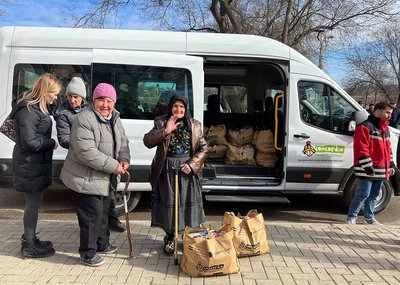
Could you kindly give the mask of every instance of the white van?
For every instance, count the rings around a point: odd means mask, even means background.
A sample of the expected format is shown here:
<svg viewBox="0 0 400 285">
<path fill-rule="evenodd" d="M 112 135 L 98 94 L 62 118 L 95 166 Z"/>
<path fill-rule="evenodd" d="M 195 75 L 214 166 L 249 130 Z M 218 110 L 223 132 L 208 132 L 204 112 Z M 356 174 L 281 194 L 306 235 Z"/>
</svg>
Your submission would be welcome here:
<svg viewBox="0 0 400 285">
<path fill-rule="evenodd" d="M 65 87 L 73 76 L 80 76 L 86 82 L 89 94 L 98 83 L 107 82 L 115 86 L 118 96 L 117 104 L 130 144 L 132 157 L 129 208 L 133 209 L 137 204 L 143 191 L 152 191 L 148 181 L 151 161 L 155 150 L 147 150 L 142 141 L 143 135 L 153 127 L 153 119 L 164 110 L 169 95 L 174 92 L 184 95 L 189 99 L 190 110 L 194 117 L 208 125 L 215 125 L 212 119 L 218 118 L 229 129 L 240 129 L 250 125 L 254 130 L 272 127 L 277 160 L 273 168 L 251 164 L 228 164 L 223 161 L 207 160 L 204 166 L 203 192 L 208 201 L 230 201 L 287 202 L 285 194 L 335 194 L 344 195 L 346 203 L 350 202 L 356 186 L 356 181 L 353 174 L 353 139 L 348 127 L 353 115 L 367 113 L 348 94 L 311 62 L 293 49 L 277 41 L 259 36 L 245 35 L 117 30 L 17 27 L 1 27 L 0 32 L 0 123 L 4 121 L 11 110 L 12 103 L 22 92 L 31 88 L 35 79 L 44 72 L 55 74 Z M 0 133 L 0 187 L 12 187 L 11 163 L 13 142 Z M 385 209 L 393 194 L 399 195 L 398 183 L 384 183 L 381 196 L 376 206 L 376 212 Z M 203 109 L 210 95 L 217 96 L 220 103 L 218 116 L 211 116 Z M 54 181 L 56 182 L 67 151 L 59 147 L 54 154 Z M 392 143 L 396 147 L 399 131 L 392 130 Z M 59 103 L 66 98 L 60 95 Z"/>
</svg>

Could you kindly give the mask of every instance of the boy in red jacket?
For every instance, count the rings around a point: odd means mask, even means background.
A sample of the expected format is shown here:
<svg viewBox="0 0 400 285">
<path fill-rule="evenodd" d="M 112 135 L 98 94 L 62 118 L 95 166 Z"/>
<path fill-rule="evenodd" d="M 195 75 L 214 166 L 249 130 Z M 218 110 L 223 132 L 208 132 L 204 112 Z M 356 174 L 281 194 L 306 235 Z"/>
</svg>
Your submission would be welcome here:
<svg viewBox="0 0 400 285">
<path fill-rule="evenodd" d="M 354 135 L 354 165 L 355 175 L 358 179 L 358 187 L 351 204 L 348 213 L 347 224 L 356 224 L 357 216 L 364 202 L 365 202 L 364 211 L 364 223 L 375 225 L 383 225 L 374 218 L 374 211 L 376 200 L 380 193 L 383 180 L 394 174 L 394 164 L 392 154 L 390 139 L 390 132 L 388 127 L 393 108 L 390 104 L 383 102 L 375 104 L 373 114 L 369 115 L 368 119 L 357 126 Z"/>
</svg>

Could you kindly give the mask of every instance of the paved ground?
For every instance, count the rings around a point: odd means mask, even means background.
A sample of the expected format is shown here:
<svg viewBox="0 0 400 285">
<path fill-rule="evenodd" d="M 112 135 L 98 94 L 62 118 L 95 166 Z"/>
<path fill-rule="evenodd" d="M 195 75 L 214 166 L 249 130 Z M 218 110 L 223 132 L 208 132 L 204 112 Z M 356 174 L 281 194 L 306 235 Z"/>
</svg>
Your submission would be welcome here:
<svg viewBox="0 0 400 285">
<path fill-rule="evenodd" d="M 267 222 L 268 238 L 272 253 L 260 256 L 240 259 L 240 273 L 225 276 L 202 278 L 191 278 L 174 265 L 174 259 L 161 254 L 162 234 L 161 230 L 149 228 L 149 221 L 131 221 L 132 233 L 136 258 L 128 259 L 127 251 L 126 233 L 112 233 L 112 243 L 121 247 L 118 253 L 105 257 L 106 263 L 97 269 L 80 265 L 77 251 L 79 236 L 77 221 L 54 221 L 40 220 L 38 226 L 41 238 L 53 240 L 57 252 L 54 256 L 44 259 L 21 259 L 19 253 L 20 246 L 19 241 L 22 230 L 22 220 L 0 220 L 1 225 L 0 240 L 0 284 L 205 284 L 343 284 L 400 284 L 400 226 L 384 226 L 350 225 L 329 223 L 301 223 Z M 220 222 L 215 221 L 211 225 L 218 226 Z"/>
</svg>

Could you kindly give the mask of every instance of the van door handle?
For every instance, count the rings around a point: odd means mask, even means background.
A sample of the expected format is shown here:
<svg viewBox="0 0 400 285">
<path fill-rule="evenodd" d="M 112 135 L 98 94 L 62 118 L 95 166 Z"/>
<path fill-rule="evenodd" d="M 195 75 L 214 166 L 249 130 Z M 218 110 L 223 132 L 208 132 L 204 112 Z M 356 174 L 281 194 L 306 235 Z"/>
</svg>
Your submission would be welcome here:
<svg viewBox="0 0 400 285">
<path fill-rule="evenodd" d="M 294 137 L 297 138 L 302 138 L 306 139 L 310 138 L 310 136 L 306 134 L 302 133 L 303 134 L 294 134 Z"/>
</svg>

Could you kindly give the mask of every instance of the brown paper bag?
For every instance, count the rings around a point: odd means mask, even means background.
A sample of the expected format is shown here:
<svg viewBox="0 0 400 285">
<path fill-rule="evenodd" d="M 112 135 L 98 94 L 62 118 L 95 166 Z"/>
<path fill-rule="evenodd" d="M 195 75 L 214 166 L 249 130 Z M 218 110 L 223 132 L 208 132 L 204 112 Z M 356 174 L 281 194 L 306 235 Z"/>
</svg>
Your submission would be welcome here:
<svg viewBox="0 0 400 285">
<path fill-rule="evenodd" d="M 250 210 L 246 216 L 242 217 L 240 215 L 236 216 L 231 212 L 225 212 L 224 216 L 223 223 L 232 226 L 233 230 L 234 238 L 233 240 L 236 251 L 238 257 L 256 255 L 258 255 L 271 252 L 267 240 L 267 235 L 266 228 L 264 220 L 262 213 L 258 213 L 257 210 Z"/>
<path fill-rule="evenodd" d="M 239 268 L 238 261 L 233 243 L 233 233 L 232 228 L 228 225 L 224 225 L 216 231 L 226 232 L 220 236 L 211 238 L 197 237 L 191 237 L 190 234 L 203 231 L 205 229 L 193 229 L 186 226 L 183 236 L 183 253 L 180 265 L 182 270 L 190 276 L 211 276 L 224 275 L 238 272 Z"/>
<path fill-rule="evenodd" d="M 255 146 L 256 150 L 265 153 L 275 153 L 275 150 L 273 142 L 273 136 L 271 130 L 259 130 L 255 132 L 253 137 L 252 144 Z"/>
<path fill-rule="evenodd" d="M 226 164 L 237 165 L 255 165 L 256 163 L 254 157 L 255 152 L 253 146 L 248 144 L 248 145 L 241 146 L 239 147 L 228 144 L 228 147 L 226 153 L 226 157 L 225 162 Z"/>
<path fill-rule="evenodd" d="M 251 126 L 247 126 L 239 130 L 233 130 L 229 129 L 228 132 L 228 140 L 229 144 L 236 146 L 240 146 L 251 143 L 251 142 L 253 138 L 253 129 Z"/>
<path fill-rule="evenodd" d="M 207 135 L 205 136 L 206 140 L 209 145 L 227 145 L 226 134 L 226 129 L 225 125 L 217 125 L 213 126 L 210 126 L 210 127 L 207 132 Z"/>
</svg>

